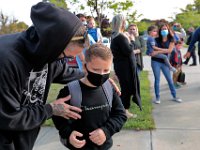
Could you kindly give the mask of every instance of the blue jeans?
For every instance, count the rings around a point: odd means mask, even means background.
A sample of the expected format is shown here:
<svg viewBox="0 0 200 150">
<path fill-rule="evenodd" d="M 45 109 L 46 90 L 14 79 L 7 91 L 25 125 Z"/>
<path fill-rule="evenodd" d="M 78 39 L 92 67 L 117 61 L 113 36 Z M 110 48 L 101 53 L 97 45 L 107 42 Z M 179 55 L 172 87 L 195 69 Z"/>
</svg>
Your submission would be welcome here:
<svg viewBox="0 0 200 150">
<path fill-rule="evenodd" d="M 163 59 L 166 65 L 170 68 L 172 67 L 170 63 L 167 55 L 163 54 L 158 54 L 154 56 L 152 57 L 154 57 Z"/>
<path fill-rule="evenodd" d="M 152 68 L 154 75 L 155 79 L 154 83 L 154 87 L 156 98 L 156 99 L 160 99 L 160 86 L 159 88 L 160 84 L 160 70 L 162 71 L 164 75 L 166 80 L 167 80 L 171 93 L 171 96 L 172 94 L 173 98 L 176 98 L 176 92 L 172 79 L 169 68 L 165 63 L 163 63 L 155 61 L 152 60 L 151 63 Z"/>
</svg>

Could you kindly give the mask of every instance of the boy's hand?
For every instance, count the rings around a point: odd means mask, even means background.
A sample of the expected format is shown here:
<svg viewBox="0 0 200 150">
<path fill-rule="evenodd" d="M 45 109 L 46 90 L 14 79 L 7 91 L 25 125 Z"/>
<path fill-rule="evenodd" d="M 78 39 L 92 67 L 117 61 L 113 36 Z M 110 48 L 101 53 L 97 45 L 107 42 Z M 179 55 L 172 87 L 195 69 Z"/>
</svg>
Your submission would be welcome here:
<svg viewBox="0 0 200 150">
<path fill-rule="evenodd" d="M 82 148 L 86 143 L 86 141 L 84 140 L 78 140 L 77 137 L 81 137 L 84 135 L 82 133 L 75 131 L 73 131 L 70 136 L 69 139 L 70 144 L 74 146 L 76 148 Z"/>
<path fill-rule="evenodd" d="M 150 56 L 154 56 L 158 54 L 158 51 L 153 51 L 150 55 Z"/>
<path fill-rule="evenodd" d="M 59 116 L 63 117 L 67 119 L 71 118 L 76 119 L 80 119 L 81 117 L 78 113 L 82 112 L 82 110 L 80 108 L 73 106 L 70 105 L 65 103 L 67 101 L 72 97 L 70 95 L 64 98 L 61 98 L 49 104 L 52 106 L 53 111 L 53 115 L 58 116 Z"/>
<path fill-rule="evenodd" d="M 106 136 L 103 130 L 99 128 L 89 133 L 89 139 L 94 143 L 98 145 L 102 145 L 106 140 Z"/>
</svg>

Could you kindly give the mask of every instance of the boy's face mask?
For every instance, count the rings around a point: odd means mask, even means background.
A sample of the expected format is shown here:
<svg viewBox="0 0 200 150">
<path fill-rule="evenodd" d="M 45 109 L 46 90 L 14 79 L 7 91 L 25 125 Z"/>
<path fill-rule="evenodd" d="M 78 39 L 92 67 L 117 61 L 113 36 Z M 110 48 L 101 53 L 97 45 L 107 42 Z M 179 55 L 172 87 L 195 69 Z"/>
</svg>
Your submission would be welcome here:
<svg viewBox="0 0 200 150">
<path fill-rule="evenodd" d="M 104 82 L 108 80 L 109 78 L 110 73 L 104 74 L 100 74 L 92 72 L 88 70 L 86 64 L 85 66 L 88 74 L 87 77 L 88 81 L 95 86 L 101 86 Z"/>
</svg>

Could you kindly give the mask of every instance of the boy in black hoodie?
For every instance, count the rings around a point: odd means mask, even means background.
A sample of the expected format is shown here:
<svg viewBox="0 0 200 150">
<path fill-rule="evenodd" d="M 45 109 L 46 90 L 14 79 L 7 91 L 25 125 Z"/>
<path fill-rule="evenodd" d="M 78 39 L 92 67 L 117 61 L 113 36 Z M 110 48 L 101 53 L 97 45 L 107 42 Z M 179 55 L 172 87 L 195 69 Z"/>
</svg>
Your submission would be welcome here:
<svg viewBox="0 0 200 150">
<path fill-rule="evenodd" d="M 71 97 L 60 98 L 60 99 L 49 104 L 45 104 L 51 83 L 60 83 L 65 84 L 72 80 L 79 79 L 85 75 L 77 70 L 69 68 L 63 58 L 64 54 L 69 53 L 79 53 L 88 43 L 88 41 L 84 35 L 85 31 L 80 20 L 73 14 L 63 9 L 55 7 L 55 6 L 49 3 L 43 3 L 41 2 L 32 7 L 31 12 L 31 17 L 33 25 L 23 32 L 14 34 L 0 36 L 0 86 L 0 150 L 32 150 L 35 141 L 42 123 L 53 115 L 61 116 L 65 118 L 72 118 L 76 119 L 82 117 L 77 112 L 81 112 L 81 109 L 76 107 L 71 106 L 65 103 Z"/>
<path fill-rule="evenodd" d="M 78 81 L 71 82 L 71 93 L 69 85 L 65 86 L 59 93 L 58 97 L 64 97 L 70 94 L 72 95 L 72 99 L 68 102 L 74 106 L 78 106 L 78 105 L 82 108 L 81 119 L 76 120 L 72 119 L 65 119 L 61 117 L 55 116 L 52 118 L 56 127 L 59 131 L 61 142 L 67 147 L 72 150 L 76 149 L 87 150 L 109 150 L 112 146 L 112 137 L 115 133 L 120 131 L 127 118 L 125 112 L 125 110 L 119 97 L 108 81 L 109 76 L 113 57 L 111 50 L 102 44 L 94 44 L 86 51 L 85 58 L 85 63 L 84 68 L 86 72 L 86 76 Z M 74 83 L 78 84 L 78 88 L 74 88 Z M 111 86 L 110 90 L 106 90 L 107 86 Z M 79 98 L 75 97 L 80 94 Z M 82 101 L 79 100 L 82 98 Z"/>
</svg>

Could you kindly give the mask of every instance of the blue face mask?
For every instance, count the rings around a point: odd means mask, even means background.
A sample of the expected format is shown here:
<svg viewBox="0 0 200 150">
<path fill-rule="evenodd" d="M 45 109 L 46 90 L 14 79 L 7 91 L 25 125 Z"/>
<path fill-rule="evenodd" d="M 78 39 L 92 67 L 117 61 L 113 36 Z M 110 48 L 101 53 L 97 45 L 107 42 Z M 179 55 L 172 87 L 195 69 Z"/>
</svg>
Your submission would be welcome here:
<svg viewBox="0 0 200 150">
<path fill-rule="evenodd" d="M 168 34 L 168 30 L 162 30 L 161 33 L 162 37 L 166 37 Z"/>
<path fill-rule="evenodd" d="M 176 31 L 178 30 L 177 26 L 173 26 L 173 30 Z"/>
</svg>

